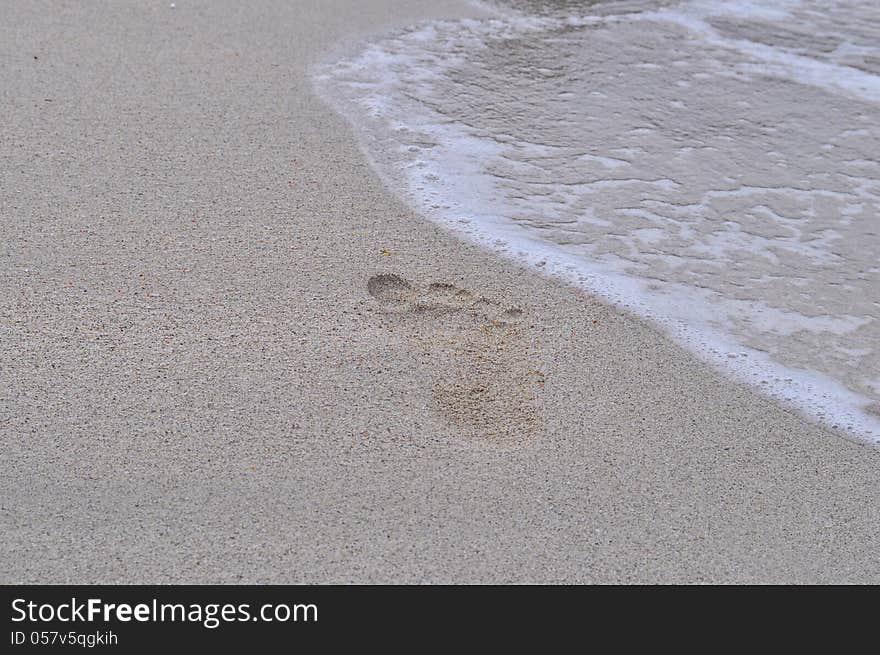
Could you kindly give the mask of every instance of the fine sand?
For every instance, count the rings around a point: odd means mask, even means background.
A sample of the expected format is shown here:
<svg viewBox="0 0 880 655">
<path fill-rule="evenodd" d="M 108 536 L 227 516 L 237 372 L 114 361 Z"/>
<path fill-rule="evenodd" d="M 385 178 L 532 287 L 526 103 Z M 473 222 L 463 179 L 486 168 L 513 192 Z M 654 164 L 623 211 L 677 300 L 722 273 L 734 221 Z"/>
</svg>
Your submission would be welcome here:
<svg viewBox="0 0 880 655">
<path fill-rule="evenodd" d="M 602 302 L 496 258 L 439 230 L 394 199 L 371 170 L 349 126 L 312 93 L 308 67 L 369 37 L 425 18 L 462 15 L 475 10 L 457 0 L 248 2 L 178 0 L 175 9 L 168 2 L 4 3 L 0 23 L 0 98 L 2 105 L 0 188 L 0 582 L 35 582 L 852 582 L 880 582 L 880 450 L 828 432 L 707 368 L 655 330 Z"/>
</svg>

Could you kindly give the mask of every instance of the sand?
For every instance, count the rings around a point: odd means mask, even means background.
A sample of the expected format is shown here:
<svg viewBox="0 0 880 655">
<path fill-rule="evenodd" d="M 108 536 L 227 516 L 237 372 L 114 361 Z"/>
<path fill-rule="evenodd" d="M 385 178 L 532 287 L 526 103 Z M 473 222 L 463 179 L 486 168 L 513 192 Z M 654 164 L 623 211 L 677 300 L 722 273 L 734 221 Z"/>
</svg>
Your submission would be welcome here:
<svg viewBox="0 0 880 655">
<path fill-rule="evenodd" d="M 7 3 L 0 26 L 0 96 L 4 118 L 0 147 L 0 440 L 0 581 L 7 583 L 417 582 L 880 582 L 880 450 L 827 431 L 708 368 L 650 326 L 593 298 L 465 244 L 414 214 L 384 188 L 365 159 L 349 126 L 312 93 L 308 67 L 377 34 L 427 18 L 474 12 L 464 2 L 182 2 L 175 3 Z"/>
</svg>

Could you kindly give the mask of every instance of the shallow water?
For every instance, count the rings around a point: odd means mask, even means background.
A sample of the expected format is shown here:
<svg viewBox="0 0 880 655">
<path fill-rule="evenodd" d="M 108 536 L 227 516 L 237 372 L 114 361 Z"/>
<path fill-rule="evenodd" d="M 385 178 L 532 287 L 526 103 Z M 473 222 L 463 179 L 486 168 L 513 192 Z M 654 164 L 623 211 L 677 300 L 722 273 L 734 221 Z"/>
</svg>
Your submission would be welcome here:
<svg viewBox="0 0 880 655">
<path fill-rule="evenodd" d="M 493 19 L 429 23 L 371 45 L 357 56 L 319 70 L 318 85 L 357 126 L 366 149 L 388 183 L 423 213 L 493 247 L 596 292 L 655 321 L 708 360 L 821 419 L 877 442 L 880 438 L 880 178 L 880 7 L 872 2 L 767 0 L 763 2 L 607 2 L 506 0 Z"/>
</svg>

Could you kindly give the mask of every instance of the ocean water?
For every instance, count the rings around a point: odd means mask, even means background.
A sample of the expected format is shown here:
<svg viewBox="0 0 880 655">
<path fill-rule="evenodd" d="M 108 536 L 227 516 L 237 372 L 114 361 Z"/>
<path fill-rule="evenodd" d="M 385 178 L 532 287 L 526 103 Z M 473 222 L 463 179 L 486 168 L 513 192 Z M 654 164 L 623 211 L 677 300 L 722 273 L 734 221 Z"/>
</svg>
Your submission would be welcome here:
<svg viewBox="0 0 880 655">
<path fill-rule="evenodd" d="M 499 252 L 594 292 L 658 325 L 701 357 L 789 406 L 867 440 L 880 443 L 880 4 L 871 0 L 647 1 L 507 0 L 481 3 L 489 18 L 426 23 L 367 45 L 353 57 L 317 69 L 316 86 L 355 126 L 364 148 L 387 184 L 424 215 Z"/>
</svg>

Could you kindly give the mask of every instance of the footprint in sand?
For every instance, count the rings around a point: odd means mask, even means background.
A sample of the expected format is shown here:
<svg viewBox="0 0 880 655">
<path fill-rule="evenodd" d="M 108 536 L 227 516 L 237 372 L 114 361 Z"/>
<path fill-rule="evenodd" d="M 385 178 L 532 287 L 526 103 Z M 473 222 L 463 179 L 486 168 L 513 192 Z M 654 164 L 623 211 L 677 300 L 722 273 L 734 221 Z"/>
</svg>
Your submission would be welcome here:
<svg viewBox="0 0 880 655">
<path fill-rule="evenodd" d="M 369 278 L 367 291 L 388 313 L 398 314 L 422 360 L 430 368 L 433 379 L 432 393 L 440 412 L 463 429 L 470 436 L 496 445 L 513 446 L 525 444 L 534 436 L 539 416 L 537 394 L 544 382 L 519 324 L 524 314 L 520 308 L 503 306 L 485 297 L 445 282 L 417 285 L 393 274 L 380 274 Z"/>
</svg>

